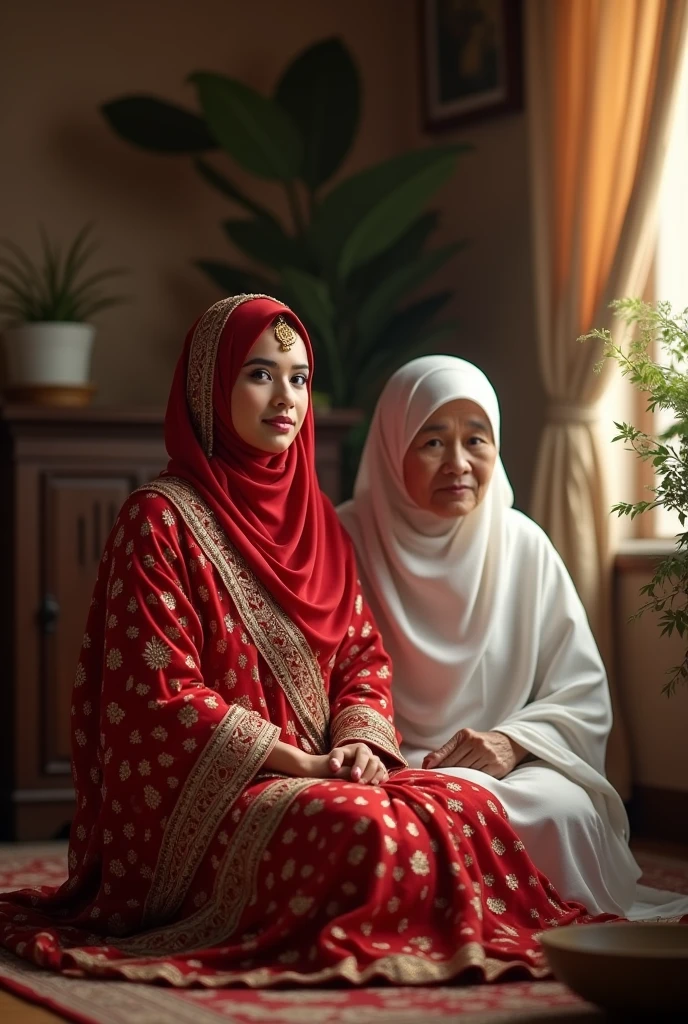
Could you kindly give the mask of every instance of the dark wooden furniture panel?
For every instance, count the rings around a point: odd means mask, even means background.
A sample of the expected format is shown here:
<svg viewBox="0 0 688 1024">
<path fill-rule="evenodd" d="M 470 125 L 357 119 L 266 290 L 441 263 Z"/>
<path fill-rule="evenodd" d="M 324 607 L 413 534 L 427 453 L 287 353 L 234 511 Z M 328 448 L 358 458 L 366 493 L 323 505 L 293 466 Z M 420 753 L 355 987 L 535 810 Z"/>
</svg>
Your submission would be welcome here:
<svg viewBox="0 0 688 1024">
<path fill-rule="evenodd" d="M 103 547 L 123 502 L 138 483 L 134 474 L 86 473 L 79 475 L 62 471 L 46 471 L 41 474 L 43 543 L 41 598 L 38 619 L 42 692 L 41 701 L 45 709 L 45 734 L 42 738 L 43 769 L 47 775 L 65 775 L 69 772 L 70 750 L 70 718 L 71 690 L 92 591 Z"/>
<path fill-rule="evenodd" d="M 0 680 L 3 713 L 0 717 L 0 839 L 45 839 L 65 831 L 74 809 L 70 764 L 71 689 L 101 552 L 120 506 L 131 491 L 155 477 L 167 462 L 163 439 L 163 414 L 159 411 L 128 412 L 98 409 L 72 410 L 4 406 L 0 411 L 0 634 L 3 669 Z M 322 487 L 336 503 L 339 497 L 340 455 L 343 438 L 360 417 L 355 411 L 316 414 L 317 466 Z"/>
</svg>

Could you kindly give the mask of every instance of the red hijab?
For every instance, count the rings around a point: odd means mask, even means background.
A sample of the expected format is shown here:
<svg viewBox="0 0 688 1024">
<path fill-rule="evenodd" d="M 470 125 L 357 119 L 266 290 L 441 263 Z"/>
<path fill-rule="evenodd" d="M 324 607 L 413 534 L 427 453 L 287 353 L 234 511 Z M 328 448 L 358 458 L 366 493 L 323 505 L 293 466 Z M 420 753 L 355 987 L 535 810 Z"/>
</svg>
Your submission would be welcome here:
<svg viewBox="0 0 688 1024">
<path fill-rule="evenodd" d="M 245 443 L 235 431 L 231 417 L 231 390 L 254 342 L 280 313 L 298 332 L 306 345 L 311 372 L 308 385 L 310 399 L 313 362 L 311 342 L 305 329 L 289 308 L 269 297 L 240 295 L 218 302 L 203 315 L 188 334 L 174 376 L 165 419 L 165 441 L 170 460 L 167 473 L 189 481 L 207 503 L 227 537 L 277 603 L 302 632 L 323 668 L 343 639 L 351 619 L 356 590 L 356 567 L 352 549 L 330 501 L 320 491 L 315 469 L 314 424 L 311 402 L 300 432 L 287 450 L 278 454 L 265 453 Z"/>
</svg>

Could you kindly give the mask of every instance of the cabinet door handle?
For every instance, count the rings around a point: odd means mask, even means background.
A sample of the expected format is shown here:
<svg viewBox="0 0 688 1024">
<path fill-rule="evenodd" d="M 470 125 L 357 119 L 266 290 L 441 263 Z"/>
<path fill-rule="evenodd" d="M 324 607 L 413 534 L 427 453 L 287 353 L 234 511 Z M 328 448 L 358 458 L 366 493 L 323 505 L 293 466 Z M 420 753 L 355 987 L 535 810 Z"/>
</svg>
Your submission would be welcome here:
<svg viewBox="0 0 688 1024">
<path fill-rule="evenodd" d="M 40 628 L 44 634 L 52 634 L 56 631 L 57 623 L 60 613 L 60 606 L 56 597 L 52 594 L 47 593 L 44 596 L 38 612 L 38 620 Z"/>
</svg>

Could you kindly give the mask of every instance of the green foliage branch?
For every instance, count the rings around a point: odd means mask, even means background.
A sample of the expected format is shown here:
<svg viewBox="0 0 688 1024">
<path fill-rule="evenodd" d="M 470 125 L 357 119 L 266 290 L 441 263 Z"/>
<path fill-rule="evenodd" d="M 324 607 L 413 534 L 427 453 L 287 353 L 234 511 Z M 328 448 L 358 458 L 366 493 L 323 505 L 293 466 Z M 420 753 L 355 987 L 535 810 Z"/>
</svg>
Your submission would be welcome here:
<svg viewBox="0 0 688 1024">
<path fill-rule="evenodd" d="M 682 530 L 676 536 L 676 550 L 658 565 L 653 579 L 639 591 L 646 598 L 634 618 L 650 610 L 658 615 L 662 635 L 670 636 L 675 630 L 683 640 L 688 636 L 688 531 L 683 530 L 688 516 L 688 316 L 688 309 L 674 313 L 670 303 L 661 301 L 653 305 L 635 297 L 613 301 L 611 306 L 630 334 L 627 347 L 615 342 L 609 330 L 593 330 L 581 339 L 600 339 L 604 345 L 604 358 L 598 366 L 599 370 L 606 359 L 613 359 L 634 387 L 647 396 L 647 410 L 653 413 L 662 410 L 670 412 L 676 422 L 661 436 L 643 431 L 626 422 L 615 423 L 618 433 L 612 440 L 621 442 L 641 460 L 652 463 L 657 482 L 648 488 L 652 498 L 635 502 L 618 502 L 611 511 L 632 518 L 657 508 L 676 513 Z M 663 692 L 671 696 L 679 685 L 688 683 L 688 650 L 681 663 L 671 668 Z M 660 352 L 665 356 L 662 360 L 657 359 Z"/>
</svg>

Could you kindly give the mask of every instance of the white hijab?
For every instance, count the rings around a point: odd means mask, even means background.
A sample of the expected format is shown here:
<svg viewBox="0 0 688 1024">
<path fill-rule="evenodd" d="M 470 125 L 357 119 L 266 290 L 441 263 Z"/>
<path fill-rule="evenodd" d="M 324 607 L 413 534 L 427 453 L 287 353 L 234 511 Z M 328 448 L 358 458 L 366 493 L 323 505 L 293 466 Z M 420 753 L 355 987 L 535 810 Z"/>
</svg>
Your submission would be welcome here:
<svg viewBox="0 0 688 1024">
<path fill-rule="evenodd" d="M 476 366 L 453 356 L 427 356 L 408 363 L 392 376 L 379 399 L 360 465 L 353 500 L 340 507 L 339 514 L 356 547 L 363 586 L 393 664 L 393 695 L 396 720 L 404 738 L 402 749 L 412 766 L 420 767 L 424 754 L 448 740 L 458 728 L 499 729 L 520 743 L 540 761 L 569 777 L 587 791 L 600 817 L 608 858 L 617 877 L 619 906 L 631 906 L 639 871 L 626 842 L 628 822 L 621 800 L 604 775 L 605 746 L 611 722 L 611 709 L 605 672 L 583 608 L 566 568 L 542 529 L 512 507 L 512 491 L 499 456 L 481 504 L 465 516 L 447 520 L 419 508 L 409 497 L 403 479 L 403 459 L 424 421 L 448 402 L 463 398 L 479 405 L 489 420 L 498 452 L 500 443 L 500 417 L 497 396 L 484 374 Z M 684 899 L 676 913 L 685 913 Z"/>
<path fill-rule="evenodd" d="M 625 842 L 628 823 L 621 799 L 604 776 L 605 747 L 612 717 L 605 672 L 578 595 L 562 562 L 546 535 L 536 524 L 512 508 L 512 491 L 499 456 L 481 504 L 462 518 L 445 519 L 420 509 L 409 497 L 403 481 L 403 457 L 422 424 L 440 407 L 459 398 L 479 404 L 488 419 L 499 451 L 500 420 L 497 396 L 484 374 L 475 365 L 451 356 L 428 356 L 410 362 L 392 376 L 379 399 L 362 458 L 352 500 L 339 508 L 340 518 L 355 543 L 363 586 L 393 664 L 393 695 L 396 721 L 404 739 L 402 750 L 412 766 L 419 767 L 425 754 L 443 744 L 461 727 L 504 732 L 538 758 L 584 787 L 603 819 L 604 831 L 632 885 L 638 870 Z"/>
<path fill-rule="evenodd" d="M 469 362 L 451 356 L 428 356 L 411 361 L 394 374 L 385 387 L 376 408 L 357 477 L 353 500 L 340 507 L 340 519 L 354 541 L 367 583 L 367 594 L 394 660 L 396 685 L 404 690 L 405 717 L 420 722 L 429 707 L 429 688 L 439 694 L 456 688 L 457 679 L 470 679 L 486 650 L 495 622 L 496 592 L 505 567 L 506 549 L 505 520 L 514 496 L 499 456 L 482 503 L 464 518 L 444 519 L 420 509 L 409 497 L 403 479 L 403 458 L 421 425 L 441 406 L 456 399 L 467 399 L 481 406 L 489 421 L 498 451 L 500 442 L 500 416 L 497 395 L 483 372 Z M 413 683 L 423 679 L 423 686 L 403 687 L 403 680 Z"/>
</svg>

